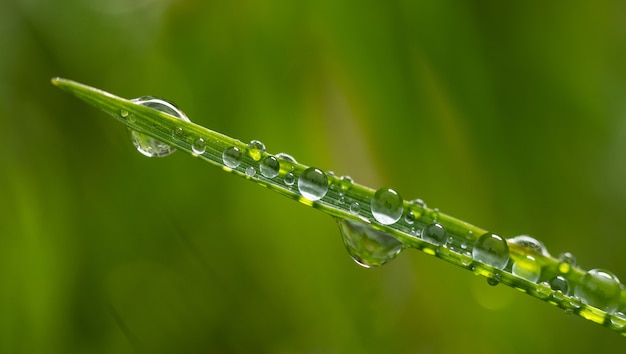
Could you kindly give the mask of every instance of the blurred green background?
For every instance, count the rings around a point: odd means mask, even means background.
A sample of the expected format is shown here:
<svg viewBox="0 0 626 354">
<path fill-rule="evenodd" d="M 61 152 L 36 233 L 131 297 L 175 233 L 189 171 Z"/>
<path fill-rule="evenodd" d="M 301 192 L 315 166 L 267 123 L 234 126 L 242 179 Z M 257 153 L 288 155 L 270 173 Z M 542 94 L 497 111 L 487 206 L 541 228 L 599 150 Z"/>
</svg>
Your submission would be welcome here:
<svg viewBox="0 0 626 354">
<path fill-rule="evenodd" d="M 175 102 L 195 122 L 245 141 L 260 138 L 272 153 L 287 152 L 303 163 L 350 176 L 373 188 L 390 185 L 408 199 L 421 198 L 434 208 L 508 237 L 524 233 L 539 237 L 554 255 L 571 250 L 583 268 L 608 268 L 626 281 L 626 3 L 619 1 L 502 2 L 498 1 L 334 1 L 5 0 L 0 7 L 0 353 L 588 353 L 601 347 L 608 352 L 624 350 L 626 338 L 509 288 L 488 286 L 484 279 L 425 254 L 408 250 L 382 269 L 366 270 L 353 263 L 345 252 L 335 223 L 327 216 L 180 152 L 164 159 L 148 159 L 134 151 L 124 126 L 49 84 L 51 76 L 67 77 L 129 98 L 152 94 Z"/>
</svg>

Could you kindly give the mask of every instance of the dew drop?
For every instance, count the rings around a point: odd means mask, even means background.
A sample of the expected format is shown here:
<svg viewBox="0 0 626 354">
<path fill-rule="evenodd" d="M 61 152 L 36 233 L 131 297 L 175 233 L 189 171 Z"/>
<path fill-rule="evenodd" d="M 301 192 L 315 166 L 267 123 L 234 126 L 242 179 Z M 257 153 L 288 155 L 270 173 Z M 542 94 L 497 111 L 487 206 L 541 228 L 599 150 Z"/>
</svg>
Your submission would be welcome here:
<svg viewBox="0 0 626 354">
<path fill-rule="evenodd" d="M 279 153 L 275 155 L 276 158 L 284 160 L 290 162 L 294 164 L 298 162 L 290 155 L 285 153 Z"/>
<path fill-rule="evenodd" d="M 508 240 L 509 243 L 524 247 L 536 253 L 541 254 L 545 256 L 549 256 L 547 250 L 542 242 L 530 236 L 524 235 L 519 235 Z"/>
<path fill-rule="evenodd" d="M 284 178 L 284 183 L 288 186 L 292 186 L 295 182 L 295 178 L 294 174 L 290 172 L 291 173 L 287 173 Z"/>
<path fill-rule="evenodd" d="M 245 172 L 247 176 L 251 177 L 255 176 L 256 172 L 255 168 L 251 166 L 250 166 L 246 168 Z"/>
<path fill-rule="evenodd" d="M 558 267 L 559 272 L 563 273 L 564 274 L 569 273 L 572 267 L 576 266 L 576 259 L 574 255 L 572 253 L 568 252 L 563 252 L 559 257 L 559 261 L 561 262 Z"/>
<path fill-rule="evenodd" d="M 204 139 L 200 137 L 193 142 L 192 146 L 192 150 L 195 154 L 200 155 L 204 154 L 206 150 L 206 143 Z"/>
<path fill-rule="evenodd" d="M 583 276 L 575 289 L 575 296 L 579 298 L 586 304 L 597 308 L 609 313 L 615 312 L 618 308 L 621 295 L 621 290 L 619 281 L 617 277 L 609 271 L 601 269 L 592 269 Z"/>
<path fill-rule="evenodd" d="M 313 201 L 319 200 L 325 196 L 328 190 L 328 179 L 325 173 L 321 170 L 317 168 L 311 167 L 303 172 L 299 177 L 298 182 L 298 188 L 301 194 L 307 199 Z"/>
<path fill-rule="evenodd" d="M 509 259 L 509 249 L 505 239 L 498 235 L 491 233 L 484 233 L 474 244 L 472 254 L 473 258 L 477 261 L 502 270 L 506 265 Z"/>
<path fill-rule="evenodd" d="M 408 202 L 423 209 L 427 207 L 427 205 L 423 200 L 418 198 L 419 199 L 410 200 L 412 201 Z"/>
<path fill-rule="evenodd" d="M 367 268 L 372 268 L 381 266 L 396 257 L 404 248 L 404 244 L 393 237 L 381 231 L 375 229 L 363 223 L 344 219 L 337 219 L 340 231 L 346 248 L 349 254 L 356 263 Z"/>
<path fill-rule="evenodd" d="M 552 290 L 561 292 L 564 295 L 568 295 L 570 290 L 569 283 L 564 277 L 559 275 L 555 277 L 549 281 L 549 284 Z"/>
<path fill-rule="evenodd" d="M 224 163 L 224 165 L 228 167 L 233 169 L 238 167 L 241 163 L 242 158 L 242 154 L 239 148 L 234 146 L 225 150 L 222 155 L 222 159 Z"/>
<path fill-rule="evenodd" d="M 279 173 L 280 168 L 280 164 L 276 157 L 272 156 L 267 156 L 261 163 L 259 168 L 262 175 L 268 178 L 272 178 L 276 177 Z"/>
<path fill-rule="evenodd" d="M 421 235 L 422 239 L 427 241 L 436 245 L 442 245 L 446 243 L 447 239 L 446 231 L 443 225 L 436 222 L 434 222 L 424 227 Z"/>
<path fill-rule="evenodd" d="M 415 221 L 415 214 L 410 210 L 408 208 L 405 217 L 405 222 L 409 225 L 413 225 Z"/>
<path fill-rule="evenodd" d="M 536 282 L 539 278 L 541 274 L 541 267 L 535 258 L 535 257 L 529 254 L 526 254 L 515 260 L 512 268 L 512 272 L 514 275 L 532 282 Z"/>
<path fill-rule="evenodd" d="M 499 273 L 494 273 L 493 275 L 487 278 L 487 283 L 492 286 L 495 286 L 499 284 L 501 280 L 501 277 Z"/>
<path fill-rule="evenodd" d="M 341 178 L 340 176 L 339 189 L 339 193 L 341 193 L 342 194 L 347 192 L 350 188 L 354 182 L 354 180 L 349 176 L 342 176 Z"/>
<path fill-rule="evenodd" d="M 620 330 L 626 327 L 626 316 L 623 312 L 617 312 L 612 315 L 612 316 L 610 320 L 611 324 L 615 329 Z"/>
<path fill-rule="evenodd" d="M 536 293 L 539 298 L 544 299 L 548 298 L 552 293 L 552 290 L 549 283 L 547 282 L 542 282 L 537 285 L 536 289 Z"/>
<path fill-rule="evenodd" d="M 247 146 L 248 148 L 248 152 L 250 156 L 254 161 L 258 161 L 261 159 L 262 155 L 265 151 L 265 145 L 260 141 L 256 140 L 252 140 Z"/>
<path fill-rule="evenodd" d="M 357 215 L 360 211 L 360 204 L 357 202 L 353 202 L 350 206 L 350 211 L 353 215 Z"/>
<path fill-rule="evenodd" d="M 146 134 L 128 128 L 129 132 L 133 144 L 140 153 L 148 157 L 164 157 L 169 155 L 176 151 L 175 148 L 165 143 Z M 132 100 L 132 102 L 163 112 L 181 120 L 189 122 L 189 120 L 185 115 L 185 114 L 172 104 L 164 100 L 148 96 L 137 98 Z M 124 112 L 126 112 L 126 116 L 131 123 L 135 117 L 133 115 L 129 115 L 125 110 L 120 113 L 123 117 Z"/>
<path fill-rule="evenodd" d="M 127 112 L 129 111 L 123 110 L 120 111 L 120 115 L 123 119 L 124 118 L 128 117 L 129 113 Z"/>
<path fill-rule="evenodd" d="M 377 190 L 371 201 L 371 211 L 375 219 L 380 223 L 384 225 L 389 225 L 398 221 L 401 217 L 403 213 L 403 200 L 397 192 L 389 188 L 382 188 Z"/>
<path fill-rule="evenodd" d="M 184 138 L 184 131 L 182 127 L 176 127 L 172 133 L 172 137 L 176 139 L 181 140 Z"/>
</svg>

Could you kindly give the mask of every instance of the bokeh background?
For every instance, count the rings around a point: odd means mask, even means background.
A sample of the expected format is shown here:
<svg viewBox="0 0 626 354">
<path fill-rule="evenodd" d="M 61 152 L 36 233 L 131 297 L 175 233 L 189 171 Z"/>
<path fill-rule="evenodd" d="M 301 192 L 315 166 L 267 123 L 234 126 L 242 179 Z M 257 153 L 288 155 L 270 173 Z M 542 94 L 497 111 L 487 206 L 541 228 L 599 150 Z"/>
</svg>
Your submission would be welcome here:
<svg viewBox="0 0 626 354">
<path fill-rule="evenodd" d="M 242 140 L 261 139 L 272 153 L 287 152 L 306 164 L 345 174 L 370 187 L 392 186 L 406 198 L 421 198 L 444 212 L 509 237 L 524 233 L 540 238 L 554 255 L 571 250 L 583 268 L 607 268 L 626 280 L 626 3 L 621 1 L 342 1 L 4 0 L 0 6 L 0 353 L 589 353 L 599 348 L 616 353 L 626 347 L 625 337 L 504 286 L 490 287 L 483 278 L 417 251 L 407 251 L 381 269 L 366 270 L 353 263 L 344 250 L 335 222 L 329 217 L 180 152 L 164 159 L 149 159 L 134 151 L 124 126 L 49 84 L 51 76 L 70 78 L 128 98 L 151 94 L 174 101 L 193 121 Z"/>
</svg>

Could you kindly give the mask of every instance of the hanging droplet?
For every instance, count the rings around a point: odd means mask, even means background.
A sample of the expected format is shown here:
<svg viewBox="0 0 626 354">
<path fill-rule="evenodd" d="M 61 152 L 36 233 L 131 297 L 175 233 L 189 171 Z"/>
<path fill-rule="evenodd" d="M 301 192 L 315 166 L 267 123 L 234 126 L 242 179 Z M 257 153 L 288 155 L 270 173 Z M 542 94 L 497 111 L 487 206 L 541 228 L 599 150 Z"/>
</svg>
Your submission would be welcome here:
<svg viewBox="0 0 626 354">
<path fill-rule="evenodd" d="M 444 245 L 447 240 L 447 234 L 444 226 L 436 222 L 434 222 L 424 227 L 421 236 L 425 241 L 432 243 L 436 245 Z"/>
<path fill-rule="evenodd" d="M 284 178 L 284 183 L 288 186 L 292 186 L 295 182 L 295 177 L 293 173 L 290 172 L 286 174 Z"/>
<path fill-rule="evenodd" d="M 251 166 L 250 166 L 246 168 L 245 172 L 247 176 L 251 177 L 255 176 L 256 172 L 255 168 Z"/>
<path fill-rule="evenodd" d="M 234 146 L 223 151 L 222 158 L 224 165 L 228 167 L 233 169 L 238 167 L 241 163 L 242 159 L 242 154 L 239 148 Z"/>
<path fill-rule="evenodd" d="M 169 155 L 176 151 L 176 149 L 165 143 L 146 134 L 128 128 L 133 144 L 140 153 L 148 157 L 164 157 Z M 132 100 L 132 102 L 163 112 L 181 120 L 188 122 L 191 121 L 184 115 L 185 114 L 172 104 L 164 100 L 148 96 L 137 98 Z M 134 121 L 134 115 L 126 113 L 127 119 L 132 122 Z M 119 113 L 122 115 L 126 111 Z"/>
<path fill-rule="evenodd" d="M 472 254 L 473 258 L 477 261 L 502 270 L 506 265 L 509 259 L 509 249 L 506 240 L 500 236 L 492 233 L 484 233 L 474 244 Z"/>
<path fill-rule="evenodd" d="M 397 192 L 389 188 L 382 188 L 377 190 L 371 201 L 371 211 L 375 219 L 380 223 L 384 225 L 390 225 L 398 221 L 401 217 L 403 213 L 403 200 Z"/>
<path fill-rule="evenodd" d="M 492 286 L 495 286 L 499 284 L 501 280 L 501 277 L 499 273 L 494 273 L 493 275 L 487 278 L 487 283 Z"/>
<path fill-rule="evenodd" d="M 514 261 L 512 268 L 512 273 L 517 276 L 532 282 L 536 282 L 539 278 L 541 274 L 541 267 L 533 255 L 529 254 L 525 254 L 519 258 Z"/>
<path fill-rule="evenodd" d="M 360 204 L 357 202 L 353 202 L 350 206 L 350 211 L 353 215 L 357 215 L 360 211 Z"/>
<path fill-rule="evenodd" d="M 307 199 L 313 201 L 319 200 L 325 196 L 328 190 L 328 179 L 325 173 L 321 170 L 317 168 L 311 167 L 303 172 L 299 177 L 298 182 L 298 188 L 301 194 Z"/>
<path fill-rule="evenodd" d="M 375 229 L 370 226 L 363 223 L 342 219 L 337 219 L 339 227 L 346 249 L 354 261 L 361 266 L 368 268 L 378 267 L 386 263 L 396 257 L 404 248 L 404 244 L 393 237 L 387 234 Z"/>
<path fill-rule="evenodd" d="M 530 236 L 524 235 L 519 235 L 508 240 L 509 243 L 521 246 L 526 248 L 534 252 L 546 256 L 550 256 L 546 248 L 542 242 Z"/>
<path fill-rule="evenodd" d="M 568 252 L 563 252 L 559 257 L 560 264 L 559 265 L 558 270 L 563 274 L 567 274 L 571 269 L 573 267 L 576 265 L 576 259 L 574 255 L 572 253 Z"/>
<path fill-rule="evenodd" d="M 247 146 L 248 148 L 248 152 L 250 156 L 254 161 L 258 161 L 261 159 L 262 155 L 265 151 L 265 145 L 260 141 L 256 140 L 252 140 Z"/>
<path fill-rule="evenodd" d="M 192 147 L 192 151 L 197 155 L 201 155 L 205 153 L 206 149 L 206 143 L 204 139 L 200 137 L 193 142 Z"/>
<path fill-rule="evenodd" d="M 621 289 L 619 281 L 617 277 L 609 271 L 601 269 L 592 269 L 583 276 L 575 289 L 575 296 L 579 298 L 586 304 L 597 308 L 609 313 L 615 312 L 618 308 L 621 295 Z"/>
<path fill-rule="evenodd" d="M 261 163 L 259 168 L 262 175 L 268 178 L 273 178 L 279 175 L 280 168 L 280 164 L 276 157 L 272 156 L 267 156 Z"/>
<path fill-rule="evenodd" d="M 569 283 L 564 277 L 559 275 L 555 277 L 549 281 L 549 284 L 552 290 L 561 292 L 564 295 L 568 295 L 570 290 Z"/>
</svg>

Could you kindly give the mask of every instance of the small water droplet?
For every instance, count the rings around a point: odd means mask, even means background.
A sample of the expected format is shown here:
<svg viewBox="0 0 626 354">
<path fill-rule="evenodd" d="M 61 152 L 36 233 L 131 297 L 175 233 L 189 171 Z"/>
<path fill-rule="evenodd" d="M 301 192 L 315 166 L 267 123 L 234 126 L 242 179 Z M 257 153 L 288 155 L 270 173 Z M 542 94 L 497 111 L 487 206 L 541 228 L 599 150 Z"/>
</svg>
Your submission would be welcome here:
<svg viewBox="0 0 626 354">
<path fill-rule="evenodd" d="M 233 169 L 238 167 L 241 163 L 242 158 L 242 154 L 239 148 L 234 146 L 223 151 L 222 158 L 224 165 L 228 167 Z"/>
<path fill-rule="evenodd" d="M 537 285 L 536 289 L 536 293 L 539 298 L 544 299 L 548 298 L 552 293 L 552 290 L 549 283 L 547 282 L 542 282 Z"/>
<path fill-rule="evenodd" d="M 352 202 L 350 206 L 350 211 L 353 215 L 357 215 L 360 211 L 360 204 L 357 202 Z"/>
<path fill-rule="evenodd" d="M 558 269 L 562 274 L 566 274 L 570 271 L 572 267 L 576 266 L 576 259 L 574 255 L 572 253 L 568 252 L 563 252 L 559 257 L 559 261 L 561 262 L 559 265 Z"/>
<path fill-rule="evenodd" d="M 261 159 L 262 155 L 265 151 L 265 145 L 260 141 L 256 140 L 252 140 L 247 146 L 248 148 L 248 152 L 250 156 L 254 161 L 258 161 Z"/>
<path fill-rule="evenodd" d="M 547 250 L 542 242 L 530 236 L 524 235 L 519 235 L 508 240 L 509 243 L 521 246 L 526 248 L 536 253 L 541 254 L 545 256 L 549 256 Z"/>
<path fill-rule="evenodd" d="M 565 277 L 559 275 L 550 280 L 549 284 L 553 291 L 558 291 L 565 295 L 568 295 L 570 289 L 568 280 L 564 278 Z"/>
<path fill-rule="evenodd" d="M 184 131 L 182 127 L 176 127 L 172 133 L 172 137 L 176 139 L 181 140 L 184 138 Z"/>
<path fill-rule="evenodd" d="M 492 233 L 484 233 L 474 244 L 472 252 L 473 258 L 477 261 L 502 270 L 506 265 L 509 259 L 509 249 L 506 240 L 500 236 Z"/>
<path fill-rule="evenodd" d="M 295 182 L 295 177 L 293 173 L 290 172 L 286 174 L 284 178 L 284 183 L 288 186 L 292 186 Z"/>
<path fill-rule="evenodd" d="M 389 225 L 398 221 L 401 217 L 403 213 L 403 200 L 397 192 L 389 188 L 382 188 L 377 190 L 371 201 L 371 211 L 375 219 L 380 223 L 384 225 Z"/>
<path fill-rule="evenodd" d="M 129 132 L 133 144 L 140 153 L 148 157 L 164 157 L 169 155 L 176 151 L 176 149 L 165 143 L 146 134 L 128 128 Z M 148 96 L 132 99 L 132 102 L 163 112 L 181 120 L 189 122 L 189 119 L 184 115 L 185 114 L 172 104 L 164 100 Z M 133 123 L 135 119 L 134 115 L 126 113 L 126 115 L 129 122 Z M 122 116 L 125 112 L 121 112 Z"/>
<path fill-rule="evenodd" d="M 446 231 L 443 225 L 436 222 L 433 222 L 423 228 L 422 232 L 421 237 L 425 240 L 436 245 L 442 245 L 446 243 L 447 238 Z"/>
<path fill-rule="evenodd" d="M 297 163 L 296 159 L 291 156 L 291 155 L 284 153 L 279 153 L 275 155 L 276 158 L 284 160 L 290 162 L 294 164 Z"/>
<path fill-rule="evenodd" d="M 626 327 L 626 315 L 621 312 L 617 312 L 612 315 L 610 320 L 612 327 L 618 330 L 620 330 Z"/>
<path fill-rule="evenodd" d="M 349 254 L 356 263 L 367 268 L 372 268 L 381 266 L 394 258 L 404 249 L 404 245 L 400 241 L 389 235 L 373 228 L 363 223 L 342 219 L 337 219 L 344 244 Z"/>
<path fill-rule="evenodd" d="M 250 166 L 246 168 L 245 172 L 247 176 L 251 177 L 255 176 L 256 172 L 255 168 L 251 166 Z"/>
<path fill-rule="evenodd" d="M 619 281 L 617 277 L 609 271 L 601 269 L 592 269 L 583 276 L 575 289 L 575 296 L 579 298 L 586 304 L 597 308 L 609 313 L 615 312 L 618 308 L 621 295 L 621 289 Z"/>
<path fill-rule="evenodd" d="M 413 225 L 415 221 L 415 214 L 410 210 L 408 208 L 405 217 L 405 222 L 409 225 Z"/>
<path fill-rule="evenodd" d="M 317 168 L 311 167 L 303 172 L 299 177 L 298 182 L 298 188 L 301 194 L 307 199 L 314 201 L 318 200 L 324 197 L 328 190 L 328 179 L 325 173 L 321 170 Z"/>
<path fill-rule="evenodd" d="M 123 110 L 120 111 L 120 115 L 123 119 L 124 118 L 128 117 L 129 113 L 127 112 L 129 111 Z"/>
<path fill-rule="evenodd" d="M 414 199 L 409 202 L 411 204 L 423 209 L 427 207 L 427 205 L 423 200 L 418 198 L 419 199 Z"/>
<path fill-rule="evenodd" d="M 268 178 L 272 178 L 276 177 L 279 173 L 280 169 L 280 164 L 276 157 L 272 156 L 269 156 L 264 159 L 263 160 L 260 165 L 260 171 L 262 175 Z"/>
<path fill-rule="evenodd" d="M 519 258 L 514 261 L 512 268 L 512 273 L 517 276 L 532 282 L 536 282 L 539 278 L 541 274 L 541 267 L 533 255 L 525 254 Z"/>
<path fill-rule="evenodd" d="M 205 153 L 206 149 L 206 143 L 204 139 L 200 137 L 193 142 L 192 147 L 192 151 L 197 155 L 201 155 Z"/>
<path fill-rule="evenodd" d="M 489 285 L 494 286 L 498 285 L 500 283 L 501 279 L 501 277 L 499 273 L 494 273 L 493 275 L 487 278 L 487 281 Z"/>
</svg>

